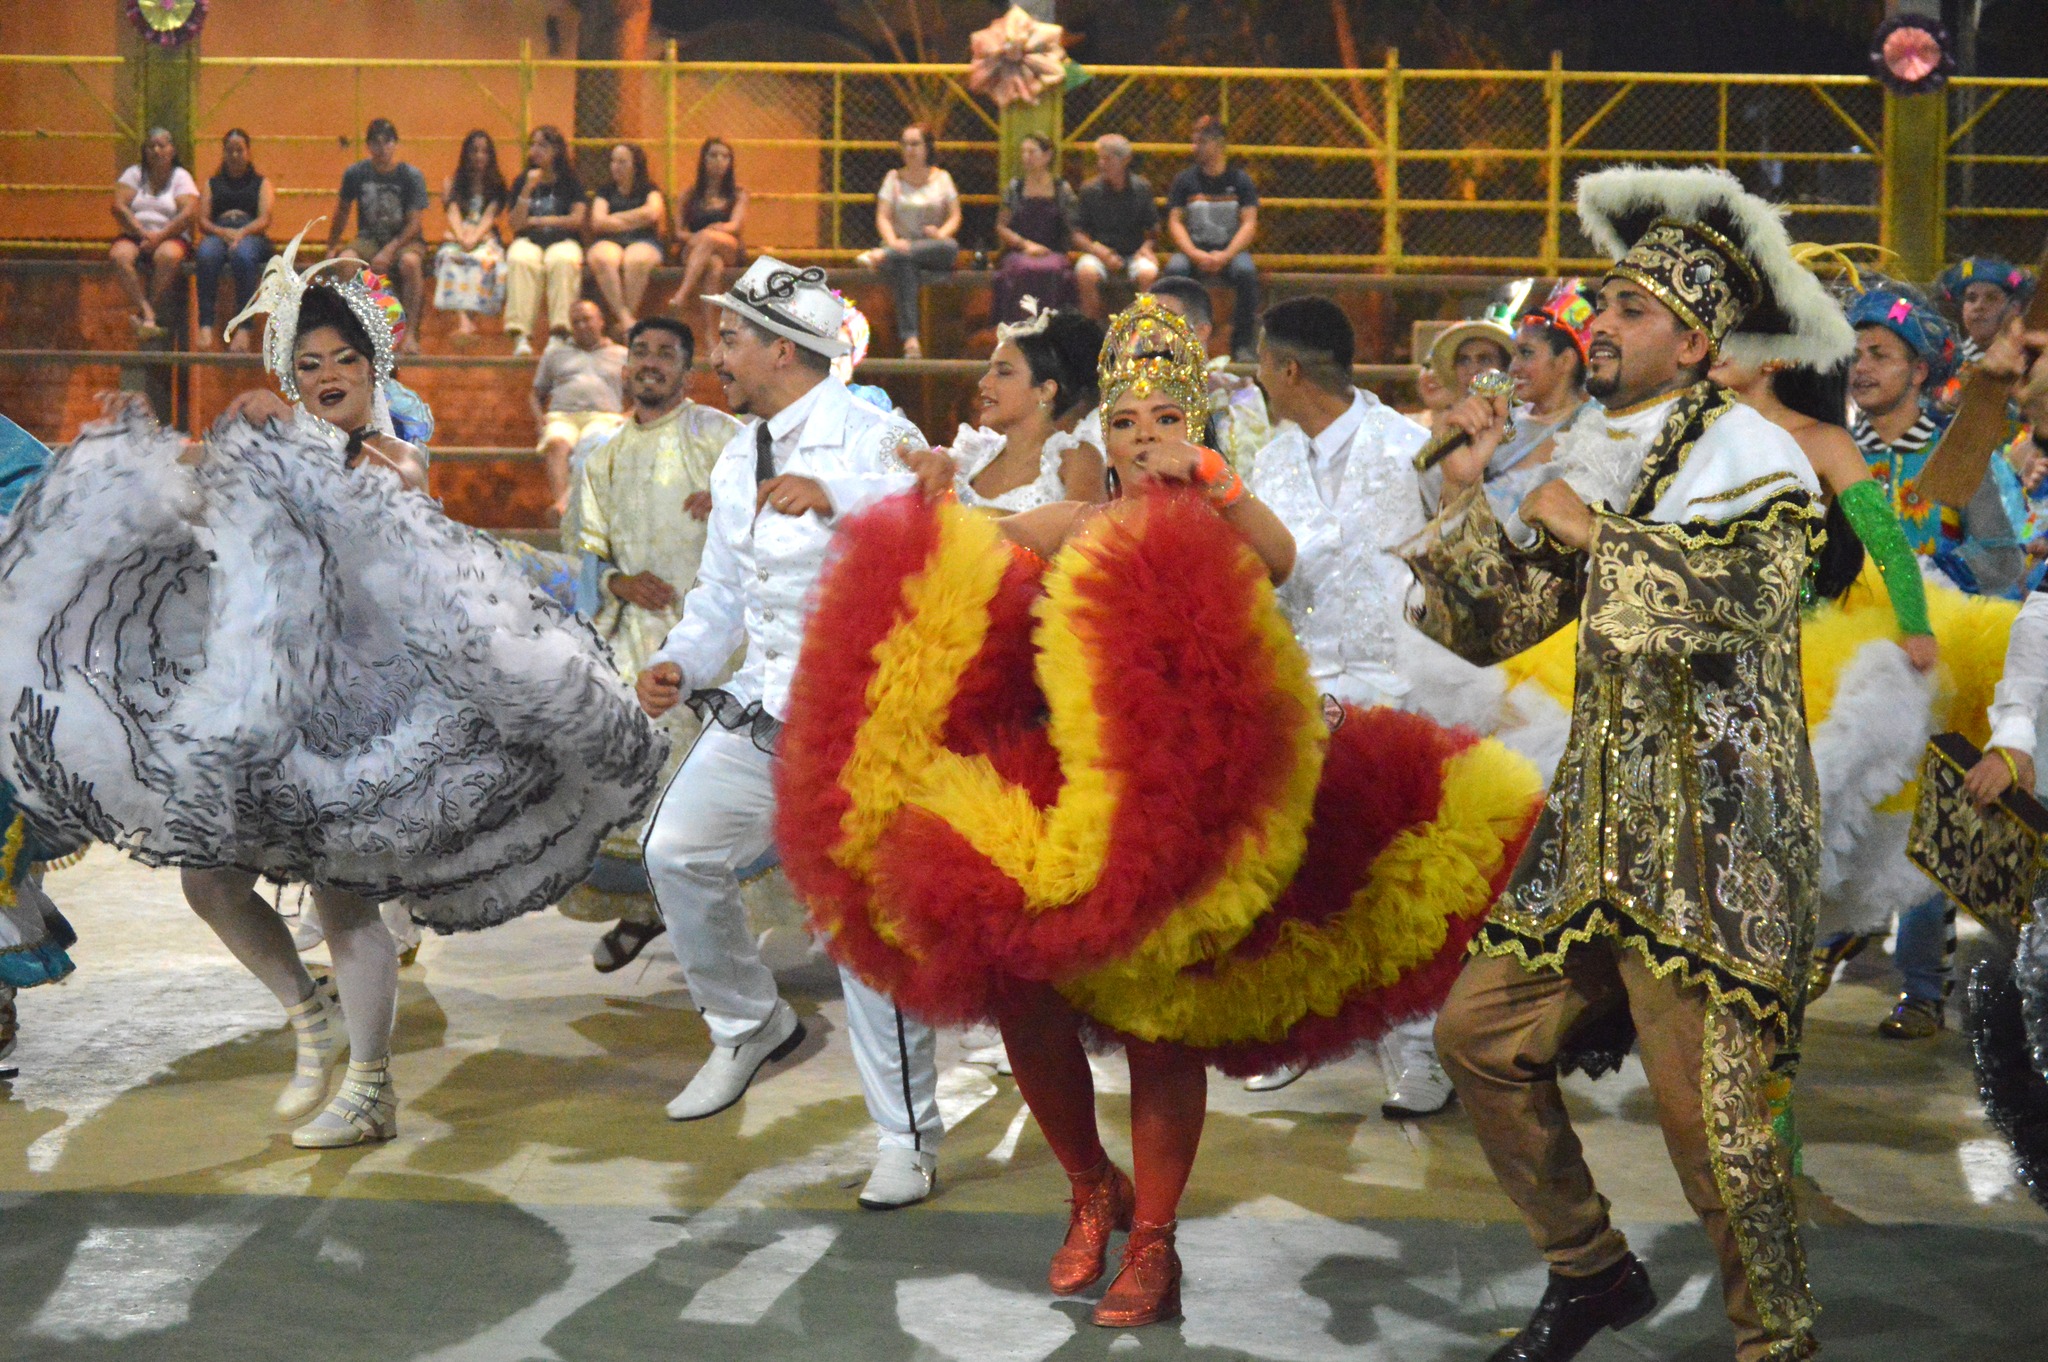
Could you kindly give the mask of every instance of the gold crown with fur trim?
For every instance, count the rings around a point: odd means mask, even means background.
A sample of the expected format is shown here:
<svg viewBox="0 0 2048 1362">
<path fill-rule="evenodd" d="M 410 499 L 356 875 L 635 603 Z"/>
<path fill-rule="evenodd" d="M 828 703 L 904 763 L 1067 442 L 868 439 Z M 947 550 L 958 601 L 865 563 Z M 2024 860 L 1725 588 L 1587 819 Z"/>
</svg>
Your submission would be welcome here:
<svg viewBox="0 0 2048 1362">
<path fill-rule="evenodd" d="M 1672 170 L 1627 166 L 1587 174 L 1577 182 L 1577 206 L 1581 226 L 1595 245 L 1617 261 L 1607 276 L 1635 281 L 1673 311 L 1687 327 L 1705 332 L 1717 352 L 1743 364 L 1783 363 L 1826 371 L 1849 358 L 1856 339 L 1842 312 L 1819 279 L 1795 258 L 1780 208 L 1747 191 L 1731 173 L 1711 168 Z"/>
</svg>

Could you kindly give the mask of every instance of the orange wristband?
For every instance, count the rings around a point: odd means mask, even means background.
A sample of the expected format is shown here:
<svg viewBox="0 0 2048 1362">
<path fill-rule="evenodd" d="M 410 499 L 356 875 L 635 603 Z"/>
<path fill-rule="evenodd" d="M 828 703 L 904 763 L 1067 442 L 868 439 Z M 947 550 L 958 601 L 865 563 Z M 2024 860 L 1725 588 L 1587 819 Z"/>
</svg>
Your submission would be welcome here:
<svg viewBox="0 0 2048 1362">
<path fill-rule="evenodd" d="M 1233 505 L 1244 497 L 1246 489 L 1241 478 L 1220 453 L 1212 449 L 1205 448 L 1194 472 L 1194 479 L 1220 508 Z"/>
</svg>

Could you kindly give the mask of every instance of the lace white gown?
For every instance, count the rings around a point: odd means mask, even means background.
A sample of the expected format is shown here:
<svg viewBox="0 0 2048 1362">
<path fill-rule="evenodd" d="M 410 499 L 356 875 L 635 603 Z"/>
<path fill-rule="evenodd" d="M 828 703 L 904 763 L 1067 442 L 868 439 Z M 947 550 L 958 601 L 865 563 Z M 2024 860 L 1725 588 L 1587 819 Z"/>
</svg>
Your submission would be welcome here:
<svg viewBox="0 0 2048 1362">
<path fill-rule="evenodd" d="M 57 843 L 104 840 L 153 865 L 228 866 L 405 901 L 418 921 L 444 932 L 484 927 L 547 905 L 585 876 L 606 833 L 637 818 L 652 795 L 666 746 L 627 691 L 593 632 L 531 585 L 487 536 L 449 520 L 433 501 L 380 474 L 346 468 L 339 434 L 321 424 L 217 427 L 199 465 L 178 463 L 182 438 L 136 416 L 87 428 L 22 501 L 0 543 L 0 628 L 22 645 L 0 652 L 0 710 L 9 717 L 0 770 L 32 820 Z"/>
<path fill-rule="evenodd" d="M 1056 430 L 1042 445 L 1039 473 L 1034 480 L 994 497 L 985 497 L 974 489 L 971 482 L 1002 453 L 1007 437 L 992 429 L 960 426 L 950 450 L 957 462 L 956 495 L 963 505 L 1014 514 L 1068 498 L 1062 473 L 1062 465 L 1066 452 L 1086 442 L 1100 449 L 1100 425 L 1093 412 L 1074 434 Z M 1094 422 L 1092 439 L 1087 438 L 1090 421 Z"/>
</svg>

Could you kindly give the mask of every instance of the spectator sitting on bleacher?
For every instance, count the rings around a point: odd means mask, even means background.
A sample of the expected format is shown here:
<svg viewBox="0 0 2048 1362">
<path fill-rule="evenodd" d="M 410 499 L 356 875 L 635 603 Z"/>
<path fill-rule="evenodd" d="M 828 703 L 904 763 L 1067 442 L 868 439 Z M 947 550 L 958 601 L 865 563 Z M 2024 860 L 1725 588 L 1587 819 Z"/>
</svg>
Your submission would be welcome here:
<svg viewBox="0 0 2048 1362">
<path fill-rule="evenodd" d="M 1254 379 L 1233 374 L 1224 366 L 1232 361 L 1220 356 L 1209 360 L 1210 443 L 1228 458 L 1241 477 L 1249 478 L 1257 452 L 1272 438 L 1273 428 L 1265 396 Z M 1213 306 L 1206 285 L 1188 277 L 1168 275 L 1158 280 L 1149 291 L 1168 308 L 1188 320 L 1199 341 L 1207 348 L 1213 332 Z"/>
<path fill-rule="evenodd" d="M 937 149 L 934 132 L 921 122 L 903 128 L 900 145 L 903 165 L 889 172 L 877 194 L 876 226 L 883 245 L 860 254 L 857 264 L 880 272 L 891 289 L 896 311 L 896 324 L 905 358 L 920 358 L 920 271 L 951 272 L 956 266 L 958 251 L 957 237 L 962 218 L 959 194 L 949 173 L 935 164 Z"/>
<path fill-rule="evenodd" d="M 1260 286 L 1250 247 L 1257 230 L 1259 192 L 1242 167 L 1230 164 L 1224 123 L 1210 115 L 1196 121 L 1193 137 L 1193 164 L 1175 177 L 1168 194 L 1168 233 L 1175 250 L 1165 267 L 1165 275 L 1224 279 L 1235 291 L 1230 352 L 1238 363 L 1256 363 Z"/>
<path fill-rule="evenodd" d="M 1032 297 L 1042 309 L 1058 309 L 1070 306 L 1074 274 L 1067 254 L 1078 215 L 1078 204 L 1071 186 L 1053 172 L 1054 148 L 1049 138 L 1035 132 L 1023 137 L 1018 151 L 1023 173 L 1009 182 L 1002 195 L 996 233 L 1005 250 L 994 279 L 994 319 L 998 325 L 1020 321 L 1026 316 L 1023 299 Z"/>
<path fill-rule="evenodd" d="M 436 309 L 453 313 L 457 320 L 456 342 L 464 344 L 478 335 L 473 316 L 498 314 L 504 306 L 507 272 L 504 249 L 497 226 L 510 200 L 494 140 L 488 132 L 477 128 L 466 135 L 456 169 L 443 188 L 448 232 L 436 255 Z"/>
<path fill-rule="evenodd" d="M 625 346 L 606 338 L 602 311 L 594 301 L 578 299 L 569 310 L 569 334 L 550 341 L 534 373 L 530 402 L 541 431 L 538 451 L 545 461 L 553 513 L 558 519 L 565 513 L 572 485 L 570 459 L 579 439 L 592 428 L 614 430 L 623 423 Z"/>
<path fill-rule="evenodd" d="M 571 305 L 581 296 L 583 253 L 580 241 L 586 218 L 585 196 L 561 130 L 551 124 L 535 127 L 529 144 L 528 165 L 516 183 L 508 224 L 514 236 L 507 253 L 509 271 L 505 329 L 514 339 L 513 354 L 520 357 L 533 353 L 527 335 L 544 309 L 548 336 L 569 334 Z"/>
<path fill-rule="evenodd" d="M 1080 254 L 1074 266 L 1081 311 L 1101 322 L 1108 314 L 1102 291 L 1104 282 L 1113 275 L 1125 278 L 1141 292 L 1149 289 L 1161 270 L 1154 245 L 1158 221 L 1157 207 L 1149 181 L 1131 171 L 1132 149 L 1127 137 L 1112 133 L 1096 139 L 1098 175 L 1080 188 L 1072 245 Z"/>
<path fill-rule="evenodd" d="M 201 233 L 195 253 L 198 306 L 198 345 L 203 349 L 213 348 L 219 283 L 224 267 L 232 272 L 235 304 L 229 315 L 238 315 L 253 298 L 272 246 L 266 234 L 273 215 L 276 187 L 251 164 L 249 135 L 238 127 L 223 135 L 221 165 L 203 189 L 197 222 Z M 229 339 L 230 348 L 238 352 L 250 350 L 256 332 L 245 324 Z"/>
<path fill-rule="evenodd" d="M 408 318 L 423 318 L 425 244 L 421 220 L 430 200 L 424 174 L 399 158 L 399 134 L 390 119 L 376 117 L 367 127 L 365 141 L 368 156 L 345 170 L 333 216 L 328 245 L 329 256 L 338 254 L 366 262 L 370 269 L 397 282 L 399 298 Z M 401 353 L 418 353 L 418 326 L 406 327 Z M 355 215 L 356 236 L 342 246 L 352 210 Z"/>
<path fill-rule="evenodd" d="M 645 151 L 637 145 L 621 143 L 610 149 L 606 182 L 593 192 L 590 204 L 591 243 L 586 256 L 590 273 L 612 314 L 612 334 L 621 339 L 637 321 L 641 302 L 653 269 L 662 262 L 666 220 L 664 195 L 650 179 Z"/>
<path fill-rule="evenodd" d="M 736 267 L 743 252 L 742 236 L 748 193 L 736 184 L 736 162 L 731 146 L 719 137 L 710 137 L 701 144 L 695 180 L 678 213 L 677 238 L 683 265 L 682 283 L 670 301 L 670 309 L 684 315 L 698 309 L 706 321 L 706 334 L 715 331 L 715 316 L 703 297 L 721 292 L 726 269 Z"/>
<path fill-rule="evenodd" d="M 165 334 L 157 318 L 169 308 L 188 249 L 188 232 L 198 210 L 200 194 L 191 174 L 179 164 L 178 151 L 168 129 L 153 128 L 144 141 L 139 162 L 120 173 L 114 190 L 112 212 L 120 231 L 108 252 L 135 312 L 133 322 L 139 341 L 156 341 Z M 139 272 L 145 268 L 151 273 L 147 290 Z"/>
</svg>

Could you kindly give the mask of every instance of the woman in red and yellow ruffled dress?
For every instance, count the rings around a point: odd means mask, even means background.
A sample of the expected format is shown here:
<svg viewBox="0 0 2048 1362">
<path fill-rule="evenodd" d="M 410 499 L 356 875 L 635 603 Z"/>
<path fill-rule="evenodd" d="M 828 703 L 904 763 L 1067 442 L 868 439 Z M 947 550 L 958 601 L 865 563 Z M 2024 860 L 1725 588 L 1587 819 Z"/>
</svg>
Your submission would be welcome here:
<svg viewBox="0 0 2048 1362">
<path fill-rule="evenodd" d="M 1061 502 L 1000 520 L 951 502 L 952 471 L 943 454 L 913 455 L 922 490 L 883 503 L 846 524 L 812 616 L 780 749 L 778 838 L 786 869 L 835 955 L 907 1009 L 937 1023 L 992 1019 L 1001 1026 L 1018 1086 L 1073 1185 L 1072 1222 L 1048 1274 L 1054 1292 L 1078 1293 L 1102 1276 L 1112 1232 L 1131 1230 L 1119 1273 L 1093 1315 L 1102 1326 L 1142 1325 L 1179 1314 L 1175 1215 L 1203 1130 L 1207 1065 L 1241 1076 L 1335 1057 L 1438 1005 L 1521 847 L 1539 799 L 1538 773 L 1500 744 L 1393 710 L 1323 712 L 1271 588 L 1292 566 L 1292 539 L 1202 439 L 1207 396 L 1200 348 L 1184 321 L 1144 299 L 1112 324 L 1101 367 L 1112 501 L 1100 507 Z M 1111 1164 L 1098 1137 L 1087 1040 L 1121 1042 L 1130 1067 L 1134 1182 Z"/>
</svg>

